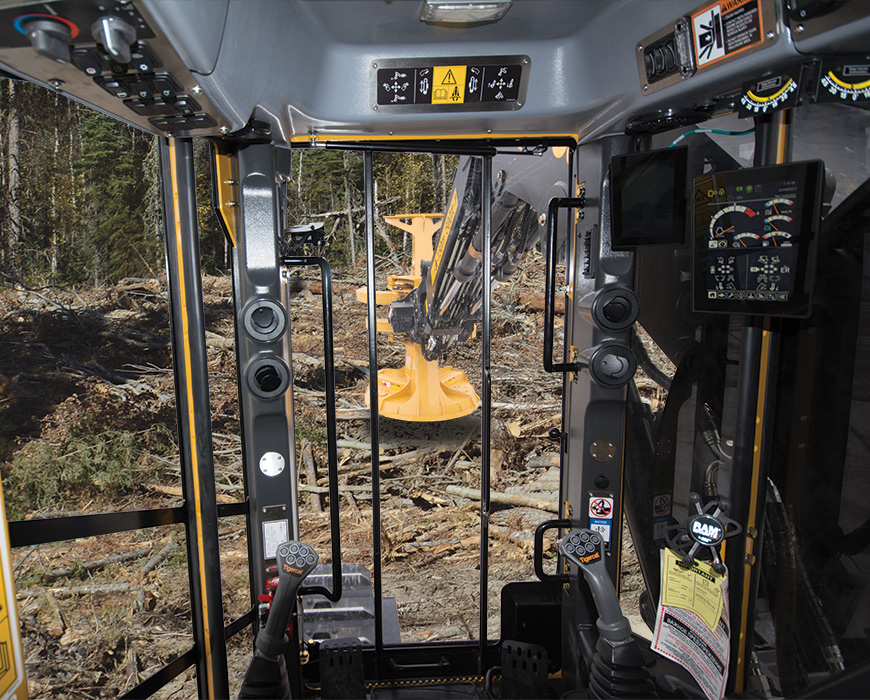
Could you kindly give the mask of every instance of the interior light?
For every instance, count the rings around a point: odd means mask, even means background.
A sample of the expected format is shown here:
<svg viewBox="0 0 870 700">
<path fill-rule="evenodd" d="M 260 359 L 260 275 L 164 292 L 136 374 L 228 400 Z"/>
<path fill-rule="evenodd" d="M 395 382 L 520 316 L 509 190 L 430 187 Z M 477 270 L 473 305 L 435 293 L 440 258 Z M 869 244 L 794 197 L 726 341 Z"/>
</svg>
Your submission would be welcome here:
<svg viewBox="0 0 870 700">
<path fill-rule="evenodd" d="M 512 6 L 512 0 L 425 0 L 421 20 L 428 23 L 468 24 L 498 21 Z"/>
</svg>

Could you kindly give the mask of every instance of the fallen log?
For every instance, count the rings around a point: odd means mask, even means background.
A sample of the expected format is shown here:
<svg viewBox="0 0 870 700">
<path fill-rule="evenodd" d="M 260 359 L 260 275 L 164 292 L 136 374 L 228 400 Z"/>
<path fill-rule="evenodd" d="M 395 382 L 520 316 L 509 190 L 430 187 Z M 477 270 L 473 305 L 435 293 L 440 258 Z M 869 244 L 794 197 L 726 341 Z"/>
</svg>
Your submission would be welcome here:
<svg viewBox="0 0 870 700">
<path fill-rule="evenodd" d="M 490 502 L 519 507 L 528 507 L 547 512 L 558 513 L 558 507 L 557 503 L 535 499 L 519 494 L 510 494 L 499 492 L 490 492 Z M 446 490 L 448 494 L 474 500 L 480 500 L 481 495 L 479 490 L 453 485 L 447 485 Z"/>
</svg>

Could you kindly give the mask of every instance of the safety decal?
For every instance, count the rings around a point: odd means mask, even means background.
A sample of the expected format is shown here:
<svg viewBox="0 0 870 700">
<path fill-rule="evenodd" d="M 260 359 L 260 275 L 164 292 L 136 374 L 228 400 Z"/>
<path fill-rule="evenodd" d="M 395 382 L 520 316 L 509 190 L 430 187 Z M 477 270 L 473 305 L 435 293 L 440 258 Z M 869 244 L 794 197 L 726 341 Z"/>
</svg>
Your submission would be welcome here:
<svg viewBox="0 0 870 700">
<path fill-rule="evenodd" d="M 589 506 L 589 518 L 613 519 L 614 501 L 612 497 L 590 495 Z"/>
<path fill-rule="evenodd" d="M 764 39 L 761 15 L 760 0 L 722 0 L 705 7 L 692 15 L 692 28 L 695 57 L 698 68 L 706 66 L 762 43 Z"/>
</svg>

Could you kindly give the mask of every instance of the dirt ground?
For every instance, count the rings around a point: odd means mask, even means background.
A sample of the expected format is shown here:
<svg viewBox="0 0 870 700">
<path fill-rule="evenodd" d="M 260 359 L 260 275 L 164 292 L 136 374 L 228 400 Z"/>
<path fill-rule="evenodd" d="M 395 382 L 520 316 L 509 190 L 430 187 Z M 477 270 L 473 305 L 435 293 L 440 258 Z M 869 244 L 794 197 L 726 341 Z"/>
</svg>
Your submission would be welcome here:
<svg viewBox="0 0 870 700">
<path fill-rule="evenodd" d="M 98 290 L 0 288 L 0 459 L 10 520 L 181 505 L 168 315 L 162 282 L 136 279 Z M 30 692 L 33 698 L 113 697 L 131 688 L 192 645 L 188 581 L 183 528 L 178 526 L 15 549 L 13 560 Z M 480 410 L 467 417 L 439 424 L 380 420 L 384 594 L 395 597 L 404 641 L 478 638 L 479 503 L 457 488 L 480 488 Z M 561 381 L 541 371 L 543 260 L 533 257 L 510 282 L 497 288 L 493 300 L 493 388 L 492 491 L 529 499 L 535 507 L 496 504 L 491 520 L 487 636 L 498 636 L 500 587 L 508 581 L 532 579 L 532 534 L 537 523 L 555 516 L 558 486 L 558 448 L 546 433 L 559 425 Z M 364 277 L 338 271 L 335 286 L 335 354 L 337 359 L 342 546 L 343 560 L 371 567 L 372 529 L 368 440 L 365 309 L 354 296 Z M 206 278 L 204 288 L 218 498 L 225 503 L 243 499 L 230 279 Z M 297 454 L 302 488 L 325 485 L 326 454 L 319 284 L 305 280 L 291 302 Z M 246 612 L 250 604 L 244 518 L 232 516 L 219 523 L 225 618 L 228 622 Z M 301 536 L 329 562 L 329 523 L 326 497 L 303 490 L 300 517 Z M 480 387 L 480 339 L 452 349 L 445 363 L 465 371 L 473 385 Z M 229 641 L 231 692 L 236 693 L 249 657 L 251 638 L 247 630 Z M 631 611 L 642 584 L 629 545 L 621 590 Z M 378 344 L 381 367 L 401 367 L 405 349 L 382 336 Z M 195 684 L 191 668 L 155 697 L 193 697 Z M 310 446 L 315 472 L 306 471 L 301 455 Z M 662 398 L 648 386 L 652 402 Z"/>
</svg>

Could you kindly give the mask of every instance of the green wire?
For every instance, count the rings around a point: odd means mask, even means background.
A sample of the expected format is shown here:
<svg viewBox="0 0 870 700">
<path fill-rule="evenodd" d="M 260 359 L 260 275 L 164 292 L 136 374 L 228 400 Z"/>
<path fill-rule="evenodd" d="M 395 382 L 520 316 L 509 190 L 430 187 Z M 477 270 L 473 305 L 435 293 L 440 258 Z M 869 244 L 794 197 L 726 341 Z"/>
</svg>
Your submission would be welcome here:
<svg viewBox="0 0 870 700">
<path fill-rule="evenodd" d="M 668 147 L 671 148 L 688 136 L 697 133 L 710 133 L 723 135 L 736 136 L 749 134 L 755 131 L 754 126 L 744 131 L 736 131 L 717 129 L 704 128 L 691 130 L 684 133 L 674 140 Z"/>
</svg>

